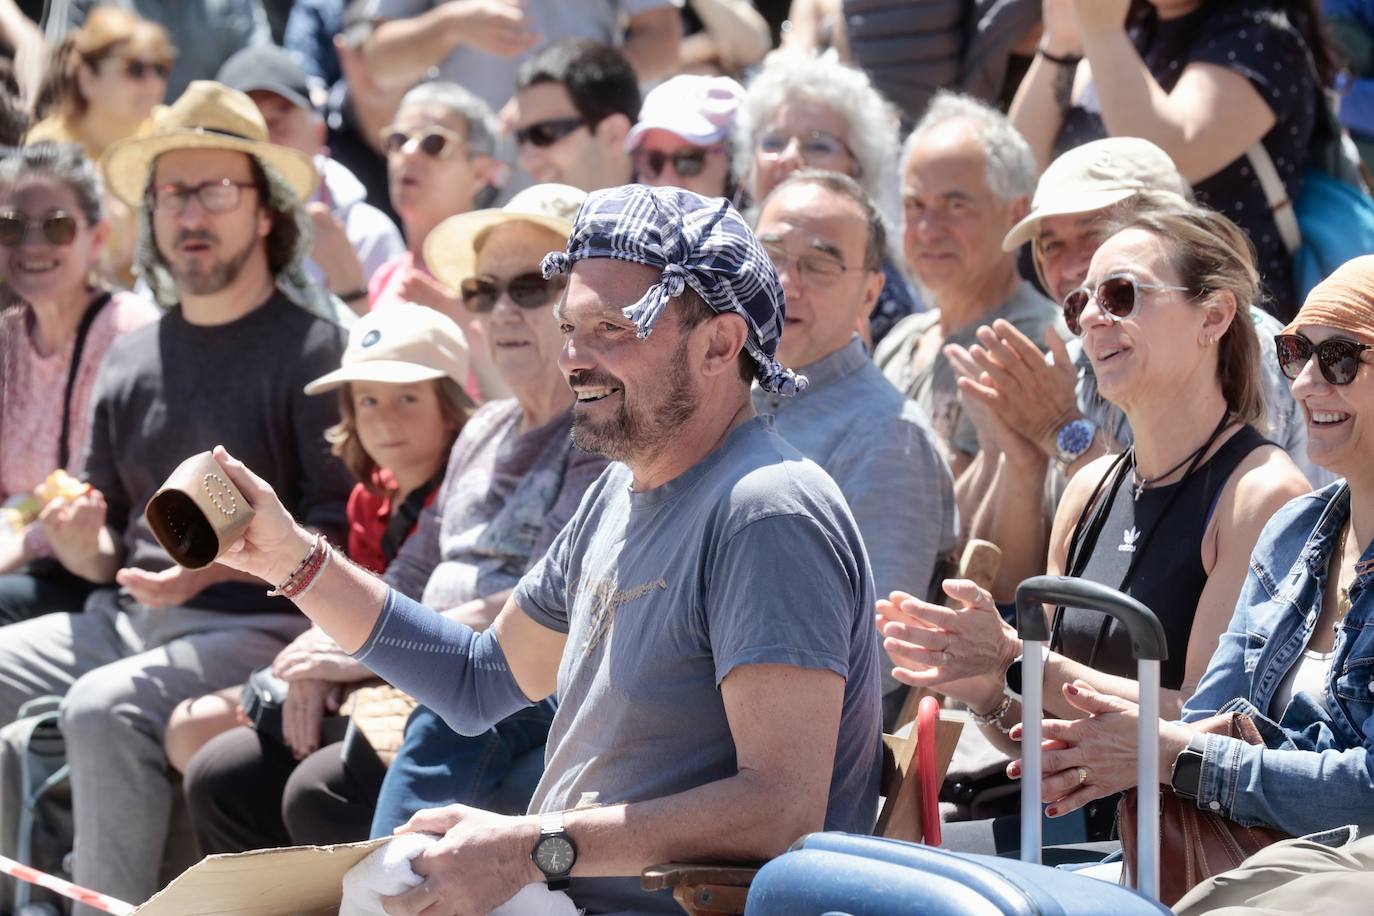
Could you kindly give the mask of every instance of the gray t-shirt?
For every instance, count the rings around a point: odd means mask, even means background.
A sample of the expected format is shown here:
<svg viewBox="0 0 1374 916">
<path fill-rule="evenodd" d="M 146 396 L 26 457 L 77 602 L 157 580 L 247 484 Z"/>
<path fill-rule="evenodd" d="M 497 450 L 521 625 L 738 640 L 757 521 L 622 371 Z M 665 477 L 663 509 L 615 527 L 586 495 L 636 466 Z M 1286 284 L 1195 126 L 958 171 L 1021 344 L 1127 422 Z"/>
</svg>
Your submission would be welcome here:
<svg viewBox="0 0 1374 916">
<path fill-rule="evenodd" d="M 825 828 L 867 833 L 873 827 L 880 771 L 880 699 L 871 577 L 859 532 L 834 481 L 772 431 L 770 420 L 760 417 L 733 430 L 718 449 L 684 474 L 653 491 L 633 492 L 628 468 L 614 463 L 590 489 L 578 512 L 516 589 L 515 600 L 530 618 L 568 637 L 558 673 L 559 709 L 548 739 L 545 773 L 529 809 L 539 812 L 572 808 L 587 791 L 605 805 L 659 798 L 737 775 L 734 746 L 719 686 L 740 665 L 779 664 L 837 672 L 846 682 Z M 670 896 L 643 894 L 637 878 L 573 880 L 573 899 L 592 912 L 680 912 Z"/>
<path fill-rule="evenodd" d="M 536 32 L 544 38 L 539 48 L 564 38 L 588 38 L 611 44 L 620 44 L 621 19 L 666 6 L 681 6 L 680 0 L 526 0 L 523 4 Z M 537 48 L 515 57 L 501 57 L 461 44 L 437 65 L 437 79 L 461 85 L 487 102 L 494 111 L 499 111 L 514 93 L 517 72 L 521 64 L 536 52 Z M 445 0 L 368 0 L 369 18 L 380 20 L 404 18 L 420 15 L 442 4 Z"/>
<path fill-rule="evenodd" d="M 925 410 L 937 435 L 954 450 L 972 455 L 979 451 L 976 431 L 971 420 L 965 416 L 959 400 L 955 372 L 942 354 L 924 366 L 914 367 L 913 359 L 922 337 L 939 319 L 939 311 L 928 311 L 910 316 L 897 324 L 875 349 L 875 361 L 886 377 Z M 1060 314 L 1059 307 L 1042 295 L 1029 283 L 1022 281 L 1006 301 L 979 320 L 949 335 L 944 342 L 968 347 L 977 343 L 976 329 L 1000 318 L 1008 321 L 1038 345 L 1043 341 L 1044 331 Z"/>
<path fill-rule="evenodd" d="M 384 579 L 397 590 L 441 612 L 477 598 L 484 598 L 511 588 L 541 555 L 576 509 L 587 487 L 605 470 L 606 459 L 576 449 L 570 441 L 571 410 L 536 428 L 521 432 L 522 411 L 517 401 L 509 399 L 484 404 L 467 422 L 454 445 L 437 499 L 421 513 L 416 529 L 386 570 Z"/>
</svg>

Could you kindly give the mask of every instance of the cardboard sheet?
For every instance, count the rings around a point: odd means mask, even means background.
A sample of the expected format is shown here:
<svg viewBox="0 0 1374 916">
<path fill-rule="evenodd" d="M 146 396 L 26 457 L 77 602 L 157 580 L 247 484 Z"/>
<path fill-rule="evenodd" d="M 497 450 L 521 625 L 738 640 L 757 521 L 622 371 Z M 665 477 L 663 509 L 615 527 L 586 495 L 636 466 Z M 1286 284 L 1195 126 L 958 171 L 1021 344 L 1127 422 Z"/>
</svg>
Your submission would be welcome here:
<svg viewBox="0 0 1374 916">
<path fill-rule="evenodd" d="M 387 840 L 381 838 L 353 844 L 319 847 L 295 847 L 210 856 L 180 875 L 169 886 L 134 911 L 134 916 L 319 916 L 336 915 L 341 897 L 341 881 L 346 871 Z"/>
</svg>

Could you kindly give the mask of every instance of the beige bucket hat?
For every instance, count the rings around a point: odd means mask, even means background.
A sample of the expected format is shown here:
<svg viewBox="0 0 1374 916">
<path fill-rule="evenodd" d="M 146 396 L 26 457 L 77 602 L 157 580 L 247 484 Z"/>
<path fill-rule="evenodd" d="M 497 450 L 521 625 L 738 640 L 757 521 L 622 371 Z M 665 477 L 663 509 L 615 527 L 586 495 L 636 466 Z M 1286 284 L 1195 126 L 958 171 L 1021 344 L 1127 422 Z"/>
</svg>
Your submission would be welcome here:
<svg viewBox="0 0 1374 916">
<path fill-rule="evenodd" d="M 1171 193 L 1187 199 L 1189 192 L 1188 185 L 1167 153 L 1150 141 L 1132 137 L 1111 137 L 1087 143 L 1063 153 L 1048 166 L 1038 182 L 1029 213 L 1008 232 L 1002 243 L 1003 251 L 1012 251 L 1035 236 L 1040 221 L 1046 217 L 1086 213 L 1106 208 L 1143 192 Z"/>
<path fill-rule="evenodd" d="M 107 187 L 128 205 L 137 209 L 144 193 L 151 163 L 162 153 L 184 149 L 223 149 L 252 154 L 283 179 L 301 201 L 308 200 L 316 188 L 318 175 L 311 157 L 292 149 L 270 143 L 265 122 L 256 105 L 247 95 L 215 82 L 202 80 L 192 82 L 174 104 L 156 114 L 149 132 L 114 143 L 100 159 Z"/>
<path fill-rule="evenodd" d="M 447 377 L 461 386 L 467 382 L 469 369 L 469 347 L 463 332 L 453 320 L 431 308 L 411 303 L 398 303 L 369 312 L 354 324 L 339 368 L 308 383 L 303 390 L 308 395 L 322 394 L 354 381 L 406 384 Z"/>
<path fill-rule="evenodd" d="M 514 196 L 504 207 L 479 210 L 450 217 L 436 226 L 426 238 L 423 246 L 424 262 L 439 281 L 456 290 L 476 269 L 476 249 L 482 237 L 495 226 L 514 221 L 530 222 L 549 229 L 565 240 L 570 235 L 577 213 L 586 197 L 586 192 L 564 184 L 546 183 L 527 188 Z"/>
</svg>

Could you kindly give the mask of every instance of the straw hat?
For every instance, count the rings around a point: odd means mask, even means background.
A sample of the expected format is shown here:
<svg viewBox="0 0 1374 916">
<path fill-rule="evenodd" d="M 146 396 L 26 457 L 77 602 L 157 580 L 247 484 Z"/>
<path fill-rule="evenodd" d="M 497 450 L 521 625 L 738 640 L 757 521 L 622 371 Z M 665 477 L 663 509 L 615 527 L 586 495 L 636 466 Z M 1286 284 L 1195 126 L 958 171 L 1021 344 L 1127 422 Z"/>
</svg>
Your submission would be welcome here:
<svg viewBox="0 0 1374 916">
<path fill-rule="evenodd" d="M 495 226 L 514 221 L 529 222 L 547 228 L 565 240 L 570 235 L 576 215 L 587 195 L 584 191 L 564 184 L 546 183 L 527 188 L 514 196 L 504 207 L 479 210 L 450 217 L 439 224 L 425 239 L 423 250 L 425 263 L 438 280 L 456 290 L 464 279 L 474 274 L 476 269 L 477 246 L 483 236 Z"/>
<path fill-rule="evenodd" d="M 1145 192 L 1169 193 L 1186 198 L 1190 190 L 1171 158 L 1159 147 L 1147 140 L 1131 137 L 1111 137 L 1084 144 L 1062 154 L 1047 167 L 1039 180 L 1028 214 L 1009 231 L 1002 243 L 1003 251 L 1012 251 L 1036 235 L 1040 221 L 1048 217 L 1095 212 Z"/>
<path fill-rule="evenodd" d="M 315 190 L 319 175 L 310 156 L 269 142 L 266 124 L 256 105 L 247 95 L 212 81 L 193 81 L 175 103 L 156 115 L 149 132 L 113 144 L 102 157 L 101 164 L 107 186 L 118 198 L 137 209 L 144 193 L 151 163 L 161 154 L 180 149 L 217 149 L 237 151 L 253 155 L 283 179 L 301 201 L 308 200 Z"/>
<path fill-rule="evenodd" d="M 335 389 L 349 382 L 366 381 L 394 384 L 405 384 L 448 377 L 461 386 L 467 381 L 469 366 L 469 348 L 464 334 L 454 321 L 432 308 L 411 303 L 398 303 L 369 312 L 354 324 L 339 368 L 308 383 L 303 390 L 309 396 Z"/>
</svg>

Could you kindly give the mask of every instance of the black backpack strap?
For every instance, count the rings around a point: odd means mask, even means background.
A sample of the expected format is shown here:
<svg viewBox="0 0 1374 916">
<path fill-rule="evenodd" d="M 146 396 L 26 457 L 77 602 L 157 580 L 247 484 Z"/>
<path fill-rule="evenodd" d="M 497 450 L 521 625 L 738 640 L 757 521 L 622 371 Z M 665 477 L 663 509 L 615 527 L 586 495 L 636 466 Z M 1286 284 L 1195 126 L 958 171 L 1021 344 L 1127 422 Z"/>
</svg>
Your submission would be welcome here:
<svg viewBox="0 0 1374 916">
<path fill-rule="evenodd" d="M 103 291 L 91 302 L 83 316 L 76 332 L 75 342 L 64 393 L 62 422 L 58 449 L 58 469 L 65 469 L 70 459 L 71 418 L 73 393 L 87 339 L 94 321 L 103 308 L 112 300 L 113 296 L 109 291 Z"/>
</svg>

